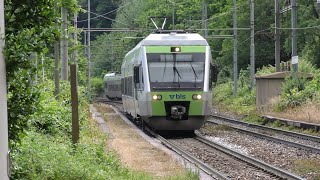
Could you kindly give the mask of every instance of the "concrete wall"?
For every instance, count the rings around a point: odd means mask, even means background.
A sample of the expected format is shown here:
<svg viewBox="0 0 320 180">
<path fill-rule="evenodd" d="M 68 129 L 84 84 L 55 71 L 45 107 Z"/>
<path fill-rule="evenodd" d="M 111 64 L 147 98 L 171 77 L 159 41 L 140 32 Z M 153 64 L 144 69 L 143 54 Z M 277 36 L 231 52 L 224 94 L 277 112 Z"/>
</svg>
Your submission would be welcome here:
<svg viewBox="0 0 320 180">
<path fill-rule="evenodd" d="M 260 76 L 256 76 L 256 107 L 259 109 L 264 107 L 271 99 L 280 95 L 281 93 L 281 89 L 286 77 L 291 75 L 291 72 L 287 71 L 283 72 L 278 72 L 266 75 Z M 305 77 L 308 79 L 312 79 L 312 75 L 310 74 L 299 73 L 298 75 L 301 77 Z"/>
<path fill-rule="evenodd" d="M 256 104 L 257 108 L 260 108 L 267 104 L 273 97 L 276 97 L 280 95 L 281 93 L 281 88 L 283 81 L 284 83 L 284 77 L 282 80 L 282 78 L 280 79 L 257 79 L 256 82 Z"/>
</svg>

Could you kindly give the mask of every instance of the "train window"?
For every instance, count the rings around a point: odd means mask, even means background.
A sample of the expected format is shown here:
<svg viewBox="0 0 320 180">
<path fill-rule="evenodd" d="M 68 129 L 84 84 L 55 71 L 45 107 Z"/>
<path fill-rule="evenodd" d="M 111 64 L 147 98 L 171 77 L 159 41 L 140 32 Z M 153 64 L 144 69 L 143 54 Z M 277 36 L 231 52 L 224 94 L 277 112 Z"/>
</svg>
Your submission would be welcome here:
<svg viewBox="0 0 320 180">
<path fill-rule="evenodd" d="M 174 54 L 165 53 L 167 54 L 157 53 L 148 53 L 147 56 L 148 62 L 171 62 L 175 61 L 180 62 L 204 62 L 205 60 L 205 53 L 184 53 Z"/>
<path fill-rule="evenodd" d="M 134 83 L 137 83 L 138 84 L 140 80 L 139 75 L 140 75 L 139 70 L 140 70 L 139 66 L 135 66 L 134 69 Z"/>
<path fill-rule="evenodd" d="M 131 77 L 128 77 L 127 86 L 128 84 L 127 94 L 132 97 L 133 95 L 133 76 L 129 76 Z"/>
<path fill-rule="evenodd" d="M 140 65 L 139 68 L 139 90 L 143 90 L 144 88 L 143 72 L 143 70 L 142 65 Z"/>
<path fill-rule="evenodd" d="M 125 90 L 124 92 L 125 87 L 124 89 L 125 83 L 124 78 L 122 78 L 121 81 L 121 93 L 124 94 L 125 94 Z"/>
</svg>

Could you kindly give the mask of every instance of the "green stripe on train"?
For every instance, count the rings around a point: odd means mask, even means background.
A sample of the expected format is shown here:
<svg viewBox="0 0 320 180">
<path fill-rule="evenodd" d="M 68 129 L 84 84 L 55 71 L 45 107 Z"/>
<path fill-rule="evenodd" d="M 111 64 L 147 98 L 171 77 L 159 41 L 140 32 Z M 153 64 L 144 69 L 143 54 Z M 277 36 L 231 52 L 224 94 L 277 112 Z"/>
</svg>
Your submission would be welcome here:
<svg viewBox="0 0 320 180">
<path fill-rule="evenodd" d="M 202 99 L 200 100 L 194 100 L 192 99 L 192 95 L 197 94 L 201 94 L 202 96 L 203 92 L 202 91 L 198 92 L 162 92 L 156 93 L 158 92 L 152 92 L 151 95 L 161 95 L 163 99 L 159 100 L 152 100 L 152 115 L 155 116 L 166 116 L 165 104 L 164 101 L 188 101 L 190 102 L 189 111 L 189 116 L 196 116 L 203 115 L 203 109 L 204 103 Z"/>
<path fill-rule="evenodd" d="M 184 53 L 188 53 L 203 52 L 203 54 L 206 50 L 206 46 L 146 46 L 146 52 L 149 53 L 171 53 L 171 47 L 181 47 L 181 52 Z"/>
</svg>

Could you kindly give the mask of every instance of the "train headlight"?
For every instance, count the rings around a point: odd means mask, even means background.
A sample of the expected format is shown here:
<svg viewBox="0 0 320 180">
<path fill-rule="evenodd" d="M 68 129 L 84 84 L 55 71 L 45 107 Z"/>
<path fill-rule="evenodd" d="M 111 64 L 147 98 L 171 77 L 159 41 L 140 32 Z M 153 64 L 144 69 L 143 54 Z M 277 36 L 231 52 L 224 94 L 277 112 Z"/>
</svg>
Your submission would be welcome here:
<svg viewBox="0 0 320 180">
<path fill-rule="evenodd" d="M 172 53 L 176 53 L 181 52 L 181 47 L 171 47 L 171 51 Z"/>
<path fill-rule="evenodd" d="M 153 95 L 152 99 L 153 97 L 153 100 L 161 100 L 162 98 L 162 96 L 160 95 Z"/>
<path fill-rule="evenodd" d="M 195 94 L 192 96 L 193 100 L 201 100 L 202 99 L 202 95 L 198 94 Z"/>
</svg>

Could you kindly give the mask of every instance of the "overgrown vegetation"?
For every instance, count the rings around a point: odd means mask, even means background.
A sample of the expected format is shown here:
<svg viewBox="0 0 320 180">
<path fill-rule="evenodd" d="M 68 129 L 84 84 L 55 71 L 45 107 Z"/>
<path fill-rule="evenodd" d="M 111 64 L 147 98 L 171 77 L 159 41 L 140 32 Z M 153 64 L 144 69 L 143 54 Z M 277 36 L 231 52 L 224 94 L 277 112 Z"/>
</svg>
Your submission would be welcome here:
<svg viewBox="0 0 320 180">
<path fill-rule="evenodd" d="M 91 86 L 92 90 L 95 94 L 95 96 L 103 96 L 104 92 L 104 83 L 103 78 L 99 77 L 93 77 L 95 78 L 91 78 Z"/>
<path fill-rule="evenodd" d="M 214 105 L 216 105 L 220 106 L 220 108 L 237 113 L 242 114 L 247 114 L 255 111 L 255 90 L 251 91 L 250 90 L 250 84 L 249 69 L 245 69 L 247 70 L 241 70 L 240 73 L 238 91 L 238 95 L 234 97 L 234 86 L 232 81 L 230 80 L 225 83 L 219 84 L 213 89 L 213 101 Z"/>
<path fill-rule="evenodd" d="M 300 160 L 296 160 L 294 163 L 294 167 L 295 171 L 299 172 L 303 174 L 311 174 L 312 178 L 313 179 L 318 180 L 316 179 L 320 179 L 320 169 L 318 167 L 320 166 L 320 162 L 318 160 L 314 159 L 302 159 Z"/>
<path fill-rule="evenodd" d="M 79 108 L 81 129 L 80 143 L 74 146 L 71 142 L 71 115 L 70 92 L 69 84 L 62 82 L 60 100 L 56 100 L 53 95 L 53 82 L 48 79 L 45 83 L 40 85 L 42 92 L 39 99 L 41 107 L 41 110 L 34 114 L 29 121 L 29 129 L 18 150 L 14 150 L 12 156 L 13 168 L 12 179 L 111 179 L 118 176 L 121 179 L 149 179 L 151 178 L 141 173 L 133 172 L 121 166 L 113 152 L 107 152 L 105 146 L 106 136 L 99 131 L 93 122 L 88 121 L 89 114 L 87 101 L 83 94 L 79 94 L 79 100 L 80 104 Z M 82 92 L 81 87 L 79 92 Z"/>
<path fill-rule="evenodd" d="M 320 86 L 320 73 L 319 69 L 315 68 L 311 63 L 304 59 L 301 59 L 299 63 L 299 75 L 292 73 L 288 73 L 288 77 L 285 79 L 285 83 L 283 84 L 281 94 L 279 98 L 274 100 L 267 105 L 269 111 L 283 112 L 288 109 L 297 108 L 308 103 L 314 103 L 319 104 Z M 250 122 L 254 122 L 259 124 L 264 122 L 259 118 L 255 118 L 256 111 L 255 106 L 255 89 L 251 93 L 248 86 L 250 86 L 248 70 L 246 71 L 241 70 L 239 77 L 238 95 L 235 98 L 233 95 L 233 84 L 231 80 L 223 83 L 218 84 L 214 89 L 213 100 L 214 98 L 214 103 L 222 108 L 236 113 L 243 114 L 254 114 L 244 118 Z M 257 71 L 256 75 L 265 75 L 273 73 L 275 69 L 274 67 L 269 65 L 269 66 L 264 67 Z"/>
<path fill-rule="evenodd" d="M 41 66 L 39 62 L 43 58 L 47 60 L 51 60 L 48 58 L 44 58 L 50 56 L 53 48 L 52 45 L 54 40 L 58 39 L 60 35 L 59 30 L 55 28 L 55 23 L 60 15 L 60 13 L 54 14 L 54 0 L 41 0 L 30 3 L 29 1 L 23 1 L 5 0 L 5 12 L 6 30 L 4 54 L 6 61 L 7 79 L 8 83 L 7 87 L 8 97 L 8 119 L 10 148 L 16 148 L 20 143 L 25 131 L 28 127 L 28 121 L 31 115 L 37 112 L 39 105 L 40 87 L 37 86 L 37 81 L 41 78 L 38 78 L 37 73 Z M 63 1 L 63 2 L 71 13 L 78 10 L 76 1 L 72 0 Z M 58 1 L 58 8 L 60 7 L 62 2 Z M 51 69 L 47 69 L 47 71 L 53 71 L 53 66 Z"/>
</svg>

